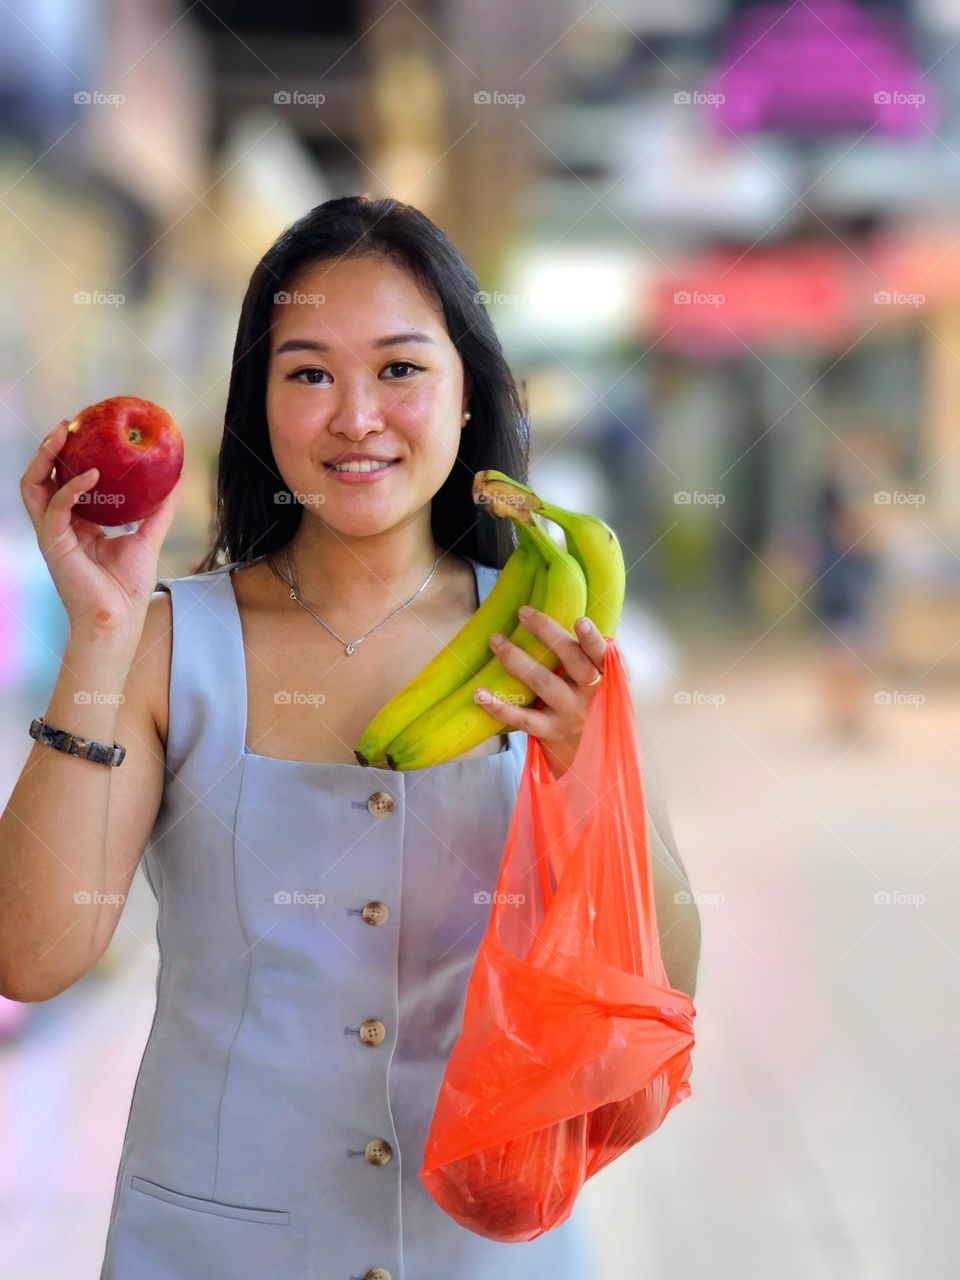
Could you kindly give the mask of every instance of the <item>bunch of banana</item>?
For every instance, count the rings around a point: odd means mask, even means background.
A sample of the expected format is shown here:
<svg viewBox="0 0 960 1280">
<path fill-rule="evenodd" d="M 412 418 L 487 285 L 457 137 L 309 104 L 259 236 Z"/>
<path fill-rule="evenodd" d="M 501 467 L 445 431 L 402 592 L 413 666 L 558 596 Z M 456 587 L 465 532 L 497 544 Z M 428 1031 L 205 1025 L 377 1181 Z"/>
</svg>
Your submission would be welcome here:
<svg viewBox="0 0 960 1280">
<path fill-rule="evenodd" d="M 481 606 L 459 632 L 410 682 L 386 703 L 366 727 L 354 752 L 360 764 L 403 770 L 420 769 L 458 756 L 506 727 L 474 701 L 474 690 L 481 684 L 518 706 L 534 702 L 537 696 L 490 654 L 489 636 L 499 630 L 533 659 L 556 671 L 560 658 L 519 622 L 518 609 L 526 602 L 572 631 L 575 619 L 586 613 L 605 635 L 613 636 L 624 598 L 624 561 L 615 535 L 602 521 L 542 502 L 532 490 L 498 471 L 480 471 L 474 479 L 473 501 L 516 523 L 518 544 Z M 537 511 L 563 528 L 568 549 L 561 549 L 536 516 Z"/>
<path fill-rule="evenodd" d="M 524 512 L 537 513 L 555 523 L 563 530 L 567 551 L 581 567 L 587 583 L 587 602 L 585 613 L 604 636 L 614 638 L 625 597 L 625 567 L 621 547 L 613 530 L 598 517 L 573 512 L 543 500 L 529 487 L 498 471 L 489 469 L 476 473 L 473 485 L 474 502 L 489 506 L 495 515 L 508 514 L 519 506 Z"/>
</svg>

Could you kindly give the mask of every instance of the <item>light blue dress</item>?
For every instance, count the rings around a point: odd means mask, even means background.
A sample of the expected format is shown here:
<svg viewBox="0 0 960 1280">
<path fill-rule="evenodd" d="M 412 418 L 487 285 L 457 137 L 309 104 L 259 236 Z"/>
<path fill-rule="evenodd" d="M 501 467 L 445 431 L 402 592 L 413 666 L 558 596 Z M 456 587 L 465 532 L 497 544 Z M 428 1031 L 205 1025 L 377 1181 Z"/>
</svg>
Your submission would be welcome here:
<svg viewBox="0 0 960 1280">
<path fill-rule="evenodd" d="M 173 638 L 166 776 L 162 804 L 141 864 L 158 903 L 159 964 L 155 1015 L 135 1084 L 113 1200 L 101 1280 L 523 1280 L 595 1280 L 594 1250 L 580 1204 L 567 1221 L 533 1241 L 513 1245 L 491 1241 L 458 1225 L 432 1201 L 419 1179 L 424 1143 L 446 1060 L 460 1031 L 467 982 L 487 921 L 489 902 L 525 758 L 527 736 L 513 731 L 501 752 L 407 772 L 267 758 L 246 749 L 246 673 L 240 619 L 230 573 L 236 562 L 208 573 L 159 581 L 172 596 Z M 481 601 L 498 571 L 473 561 Z"/>
</svg>

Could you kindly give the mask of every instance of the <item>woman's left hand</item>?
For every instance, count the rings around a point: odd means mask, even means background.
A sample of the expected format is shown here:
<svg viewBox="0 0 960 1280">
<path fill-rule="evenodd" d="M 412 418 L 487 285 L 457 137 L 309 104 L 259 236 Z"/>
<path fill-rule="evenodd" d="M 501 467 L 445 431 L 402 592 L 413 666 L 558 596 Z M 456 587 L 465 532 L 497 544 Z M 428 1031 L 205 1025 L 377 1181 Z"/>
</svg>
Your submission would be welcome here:
<svg viewBox="0 0 960 1280">
<path fill-rule="evenodd" d="M 518 706 L 480 686 L 474 698 L 488 713 L 504 723 L 538 738 L 553 772 L 558 778 L 569 768 L 578 750 L 587 716 L 600 683 L 586 687 L 603 670 L 607 641 L 593 623 L 583 616 L 575 621 L 576 634 L 572 634 L 547 614 L 524 605 L 520 612 L 520 620 L 527 630 L 547 644 L 561 662 L 563 675 L 551 671 L 505 637 L 491 635 L 491 648 L 503 667 L 538 695 L 538 702 L 532 707 Z"/>
</svg>

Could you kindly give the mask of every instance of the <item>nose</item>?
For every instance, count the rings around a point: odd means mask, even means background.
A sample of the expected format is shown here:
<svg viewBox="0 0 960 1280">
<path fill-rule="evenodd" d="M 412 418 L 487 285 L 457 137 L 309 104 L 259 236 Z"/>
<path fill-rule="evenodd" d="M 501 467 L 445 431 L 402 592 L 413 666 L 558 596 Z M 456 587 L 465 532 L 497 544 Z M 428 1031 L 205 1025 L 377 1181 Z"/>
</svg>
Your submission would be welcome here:
<svg viewBox="0 0 960 1280">
<path fill-rule="evenodd" d="M 352 440 L 361 440 L 368 434 L 380 431 L 384 427 L 380 399 L 376 394 L 358 383 L 343 387 L 329 423 L 331 431 Z"/>
</svg>

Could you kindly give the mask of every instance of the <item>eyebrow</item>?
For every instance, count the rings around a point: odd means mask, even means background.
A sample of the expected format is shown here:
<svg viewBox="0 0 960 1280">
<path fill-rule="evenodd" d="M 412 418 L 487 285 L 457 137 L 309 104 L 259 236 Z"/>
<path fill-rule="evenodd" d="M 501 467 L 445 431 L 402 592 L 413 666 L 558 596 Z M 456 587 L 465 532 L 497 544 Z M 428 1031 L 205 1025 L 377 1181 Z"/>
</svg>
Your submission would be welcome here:
<svg viewBox="0 0 960 1280">
<path fill-rule="evenodd" d="M 435 340 L 425 333 L 418 331 L 411 331 L 384 336 L 374 340 L 371 345 L 375 349 L 410 343 L 419 343 L 436 346 Z M 279 345 L 274 354 L 278 355 L 291 351 L 306 350 L 320 352 L 326 352 L 331 349 L 325 344 L 321 342 L 304 338 L 289 338 Z"/>
</svg>

